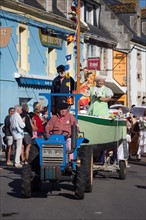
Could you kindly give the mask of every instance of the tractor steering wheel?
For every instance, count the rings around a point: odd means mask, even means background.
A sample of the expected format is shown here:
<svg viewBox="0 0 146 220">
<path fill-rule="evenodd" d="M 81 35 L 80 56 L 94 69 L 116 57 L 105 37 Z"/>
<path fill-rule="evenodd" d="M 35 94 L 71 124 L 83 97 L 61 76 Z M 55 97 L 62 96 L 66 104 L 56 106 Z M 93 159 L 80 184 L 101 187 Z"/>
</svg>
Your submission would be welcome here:
<svg viewBox="0 0 146 220">
<path fill-rule="evenodd" d="M 68 138 L 69 132 L 65 130 L 53 129 L 54 130 L 50 130 L 49 134 L 52 135 L 50 134 L 54 134 L 54 132 L 60 132 L 60 134 L 65 136 L 65 138 Z"/>
</svg>

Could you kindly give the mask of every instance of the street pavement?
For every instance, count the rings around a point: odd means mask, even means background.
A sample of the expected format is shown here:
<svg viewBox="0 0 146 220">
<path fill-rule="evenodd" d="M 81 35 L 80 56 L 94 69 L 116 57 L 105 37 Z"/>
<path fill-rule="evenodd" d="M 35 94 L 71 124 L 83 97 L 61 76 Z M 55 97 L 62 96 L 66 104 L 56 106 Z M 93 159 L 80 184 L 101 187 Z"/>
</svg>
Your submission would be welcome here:
<svg viewBox="0 0 146 220">
<path fill-rule="evenodd" d="M 146 158 L 142 158 L 142 162 L 132 161 L 130 163 L 130 168 L 128 168 L 127 177 L 125 180 L 119 180 L 118 175 L 109 175 L 106 173 L 100 173 L 100 175 L 96 175 L 93 182 L 93 189 L 92 193 L 86 193 L 84 200 L 76 200 L 74 196 L 74 189 L 72 184 L 67 182 L 62 182 L 53 186 L 48 183 L 43 183 L 41 192 L 36 192 L 32 193 L 32 198 L 26 199 L 21 197 L 21 169 L 5 166 L 5 157 L 4 153 L 0 157 L 0 167 L 2 168 L 0 171 L 0 219 L 3 220 L 99 220 L 146 220 L 146 164 L 144 161 Z"/>
</svg>

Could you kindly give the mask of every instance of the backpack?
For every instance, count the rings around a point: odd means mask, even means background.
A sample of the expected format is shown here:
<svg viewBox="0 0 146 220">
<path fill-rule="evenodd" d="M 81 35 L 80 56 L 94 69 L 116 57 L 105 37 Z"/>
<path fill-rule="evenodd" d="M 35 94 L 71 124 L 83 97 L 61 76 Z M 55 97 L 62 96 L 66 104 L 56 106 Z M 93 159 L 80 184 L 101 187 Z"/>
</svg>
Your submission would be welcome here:
<svg viewBox="0 0 146 220">
<path fill-rule="evenodd" d="M 3 141 L 6 146 L 7 144 L 7 140 L 5 135 L 3 138 Z"/>
<path fill-rule="evenodd" d="M 4 125 L 2 128 L 2 132 L 5 134 L 6 133 L 6 129 Z"/>
</svg>

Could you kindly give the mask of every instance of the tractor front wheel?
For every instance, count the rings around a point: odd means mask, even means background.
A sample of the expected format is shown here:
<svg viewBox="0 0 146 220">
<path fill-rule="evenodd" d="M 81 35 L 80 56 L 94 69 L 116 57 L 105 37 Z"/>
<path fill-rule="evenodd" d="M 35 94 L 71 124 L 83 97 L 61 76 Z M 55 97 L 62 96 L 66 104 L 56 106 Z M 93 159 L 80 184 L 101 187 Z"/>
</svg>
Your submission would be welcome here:
<svg viewBox="0 0 146 220">
<path fill-rule="evenodd" d="M 77 165 L 75 180 L 75 197 L 78 199 L 83 200 L 84 198 L 85 186 L 84 181 L 83 170 L 81 166 L 78 167 Z"/>
</svg>

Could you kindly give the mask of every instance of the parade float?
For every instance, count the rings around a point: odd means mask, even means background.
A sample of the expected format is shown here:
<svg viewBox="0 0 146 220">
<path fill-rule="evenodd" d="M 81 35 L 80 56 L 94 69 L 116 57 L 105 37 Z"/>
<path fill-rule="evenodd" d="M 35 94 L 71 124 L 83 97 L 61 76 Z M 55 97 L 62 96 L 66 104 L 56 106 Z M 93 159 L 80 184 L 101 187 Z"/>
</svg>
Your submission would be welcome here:
<svg viewBox="0 0 146 220">
<path fill-rule="evenodd" d="M 107 118 L 103 118 L 99 116 L 91 116 L 87 115 L 84 111 L 80 111 L 82 108 L 85 109 L 87 108 L 83 104 L 88 105 L 90 100 L 86 97 L 81 96 L 78 104 L 75 103 L 75 109 L 78 105 L 79 114 L 78 115 L 78 122 L 80 130 L 84 131 L 84 136 L 90 141 L 86 144 L 93 148 L 93 160 L 94 164 L 93 166 L 93 170 L 98 171 L 119 172 L 119 179 L 126 179 L 126 160 L 128 156 L 127 153 L 127 144 L 126 137 L 127 133 L 126 126 L 126 116 L 120 113 L 120 114 L 116 112 L 111 114 Z M 80 81 L 80 23 L 80 1 L 78 1 L 78 23 L 77 28 L 78 26 L 77 33 L 77 93 L 82 93 L 89 89 L 90 85 L 94 85 L 94 79 L 96 75 L 96 70 L 95 68 L 87 81 L 81 84 Z"/>
</svg>

